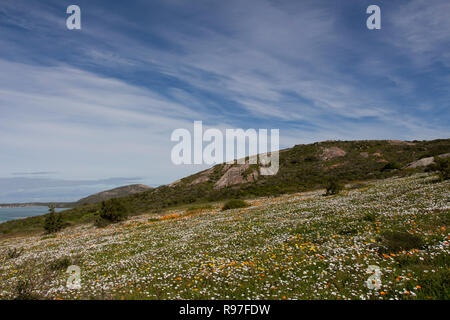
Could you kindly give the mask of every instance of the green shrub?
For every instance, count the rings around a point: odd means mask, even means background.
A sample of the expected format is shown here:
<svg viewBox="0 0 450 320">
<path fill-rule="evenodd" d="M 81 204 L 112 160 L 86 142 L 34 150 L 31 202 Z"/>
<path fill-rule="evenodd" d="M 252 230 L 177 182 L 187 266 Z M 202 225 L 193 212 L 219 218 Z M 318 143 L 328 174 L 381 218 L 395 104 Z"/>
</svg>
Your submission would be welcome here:
<svg viewBox="0 0 450 320">
<path fill-rule="evenodd" d="M 48 267 L 52 270 L 66 270 L 71 264 L 72 266 L 72 260 L 71 258 L 66 256 L 67 257 L 62 257 L 55 260 L 49 263 Z"/>
<path fill-rule="evenodd" d="M 423 239 L 420 236 L 411 234 L 407 232 L 397 231 L 386 231 L 382 233 L 381 242 L 381 246 L 379 251 L 382 253 L 388 253 L 399 252 L 404 250 L 419 249 L 423 247 L 425 243 Z"/>
<path fill-rule="evenodd" d="M 313 156 L 309 156 L 305 157 L 304 161 L 307 162 L 315 162 L 319 160 L 317 157 Z"/>
<path fill-rule="evenodd" d="M 222 208 L 223 211 L 231 209 L 240 208 L 244 208 L 249 206 L 250 205 L 246 202 L 242 200 L 238 199 L 234 199 L 227 201 Z"/>
<path fill-rule="evenodd" d="M 306 230 L 303 223 L 298 223 L 293 230 L 293 234 L 302 234 Z"/>
<path fill-rule="evenodd" d="M 63 228 L 63 224 L 62 217 L 61 213 L 56 213 L 53 205 L 49 205 L 49 213 L 46 217 L 44 223 L 44 228 L 47 233 L 55 233 L 59 231 Z"/>
<path fill-rule="evenodd" d="M 14 259 L 20 256 L 24 250 L 25 249 L 9 248 L 6 253 L 7 258 L 10 259 Z"/>
<path fill-rule="evenodd" d="M 26 278 L 24 279 L 20 279 L 18 280 L 14 289 L 15 296 L 15 300 L 37 300 L 41 297 L 34 292 L 34 287 L 33 283 L 31 279 Z"/>
<path fill-rule="evenodd" d="M 107 221 L 108 222 L 113 223 L 125 220 L 127 217 L 127 209 L 123 203 L 118 199 L 111 199 L 107 201 L 104 201 L 101 203 L 100 218 Z"/>
<path fill-rule="evenodd" d="M 99 215 L 95 217 L 94 224 L 94 225 L 99 228 L 103 228 L 111 224 L 112 222 L 103 218 Z"/>
<path fill-rule="evenodd" d="M 384 167 L 380 170 L 382 171 L 391 170 L 400 169 L 401 167 L 401 165 L 395 162 L 389 162 L 384 165 Z"/>
<path fill-rule="evenodd" d="M 371 222 L 375 222 L 377 217 L 377 214 L 373 213 L 365 213 L 364 217 L 363 215 L 363 220 L 366 221 Z"/>
<path fill-rule="evenodd" d="M 357 228 L 352 226 L 346 226 L 342 228 L 338 231 L 338 234 L 343 235 L 352 236 L 357 234 L 358 232 Z"/>
<path fill-rule="evenodd" d="M 190 212 L 200 210 L 208 210 L 213 208 L 212 205 L 208 204 L 206 204 L 204 205 L 192 206 L 187 209 L 186 208 L 186 212 Z"/>
<path fill-rule="evenodd" d="M 335 180 L 332 180 L 328 182 L 326 186 L 326 195 L 335 195 L 339 193 L 343 188 L 343 186 Z"/>
<path fill-rule="evenodd" d="M 439 176 L 441 180 L 446 180 L 450 179 L 450 158 L 445 158 L 435 157 L 436 166 L 436 170 L 439 172 Z"/>
</svg>

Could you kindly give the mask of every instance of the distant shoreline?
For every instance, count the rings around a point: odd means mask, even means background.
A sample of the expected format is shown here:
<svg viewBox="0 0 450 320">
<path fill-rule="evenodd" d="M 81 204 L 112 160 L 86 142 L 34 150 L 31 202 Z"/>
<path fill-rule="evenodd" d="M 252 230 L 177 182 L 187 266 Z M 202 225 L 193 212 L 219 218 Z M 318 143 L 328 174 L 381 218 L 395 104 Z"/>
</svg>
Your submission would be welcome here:
<svg viewBox="0 0 450 320">
<path fill-rule="evenodd" d="M 71 208 L 75 205 L 73 203 L 65 202 L 54 202 L 42 203 L 38 202 L 40 203 L 16 203 L 4 204 L 0 204 L 0 208 L 10 208 L 29 207 L 47 207 L 50 205 L 54 205 L 56 209 L 57 208 Z"/>
</svg>

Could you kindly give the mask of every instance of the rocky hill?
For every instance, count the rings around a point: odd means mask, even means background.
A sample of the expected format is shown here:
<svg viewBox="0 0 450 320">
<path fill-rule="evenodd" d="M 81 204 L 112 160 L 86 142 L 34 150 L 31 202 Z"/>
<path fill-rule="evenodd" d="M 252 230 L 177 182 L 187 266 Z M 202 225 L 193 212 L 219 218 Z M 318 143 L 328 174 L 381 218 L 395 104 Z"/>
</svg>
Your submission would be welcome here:
<svg viewBox="0 0 450 320">
<path fill-rule="evenodd" d="M 170 193 L 176 193 L 180 190 L 187 189 L 191 190 L 198 189 L 211 195 L 210 198 L 246 195 L 270 195 L 308 190 L 323 187 L 328 180 L 333 179 L 345 182 L 387 177 L 394 174 L 407 173 L 409 168 L 423 170 L 428 166 L 434 164 L 434 156 L 446 158 L 450 150 L 450 139 L 445 139 L 429 141 L 410 141 L 388 140 L 369 141 L 365 140 L 357 141 L 327 141 L 304 145 L 297 145 L 291 148 L 280 151 L 280 170 L 275 176 L 265 176 L 260 174 L 261 166 L 248 164 L 220 164 L 209 169 L 179 180 L 164 187 L 156 189 L 148 194 L 155 194 L 166 190 Z"/>
<path fill-rule="evenodd" d="M 75 206 L 98 203 L 105 200 L 109 200 L 109 199 L 122 197 L 139 193 L 146 191 L 148 191 L 153 188 L 148 186 L 140 184 L 135 184 L 133 185 L 129 185 L 116 188 L 98 193 L 89 196 L 81 199 L 75 203 Z"/>
<path fill-rule="evenodd" d="M 450 152 L 450 138 L 428 141 L 370 140 L 348 141 L 326 141 L 310 144 L 297 145 L 288 149 L 281 150 L 279 156 L 279 170 L 277 174 L 272 176 L 264 176 L 260 174 L 261 166 L 250 164 L 219 164 L 196 174 L 183 178 L 168 185 L 158 187 L 148 191 L 122 198 L 124 203 L 134 214 L 138 214 L 151 211 L 158 212 L 170 207 L 235 198 L 245 198 L 263 196 L 274 196 L 282 194 L 312 190 L 323 188 L 331 179 L 344 183 L 365 180 L 386 178 L 395 175 L 408 175 L 412 173 L 430 170 L 428 166 L 416 166 L 412 168 L 407 168 L 410 164 L 423 158 L 439 156 Z M 83 215 L 87 211 L 95 212 L 99 208 L 83 208 L 83 212 L 76 208 L 71 212 L 76 215 Z"/>
</svg>

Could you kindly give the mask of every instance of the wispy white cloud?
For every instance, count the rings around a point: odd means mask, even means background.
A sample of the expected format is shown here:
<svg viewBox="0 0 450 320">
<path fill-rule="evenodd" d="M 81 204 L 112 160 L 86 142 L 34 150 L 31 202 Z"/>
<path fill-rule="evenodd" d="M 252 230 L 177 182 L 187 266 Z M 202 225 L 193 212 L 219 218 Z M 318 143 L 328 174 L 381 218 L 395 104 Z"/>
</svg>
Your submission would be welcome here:
<svg viewBox="0 0 450 320">
<path fill-rule="evenodd" d="M 194 119 L 207 119 L 209 114 L 200 114 L 177 103 L 168 100 L 149 89 L 133 86 L 118 80 L 105 78 L 94 74 L 65 66 L 53 67 L 41 67 L 15 63 L 0 60 L 0 69 L 8 71 L 0 76 L 0 107 L 2 118 L 0 125 L 0 146 L 4 159 L 0 174 L 4 176 L 12 172 L 20 172 L 28 168 L 34 171 L 40 171 L 44 168 L 64 172 L 66 177 L 83 178 L 109 176 L 113 174 L 134 175 L 142 175 L 148 178 L 154 177 L 154 183 L 168 182 L 187 169 L 172 166 L 170 162 L 170 134 L 174 129 L 190 127 Z M 28 76 L 22 81 L 24 74 Z"/>
<path fill-rule="evenodd" d="M 387 12 L 387 17 L 392 25 L 392 30 L 394 32 L 384 39 L 393 45 L 399 50 L 401 50 L 415 63 L 425 66 L 435 62 L 440 62 L 445 64 L 450 67 L 449 41 L 450 37 L 450 22 L 449 18 L 450 10 L 450 2 L 446 1 L 433 0 L 429 1 L 423 0 L 413 0 L 404 3 L 391 13 Z"/>
</svg>

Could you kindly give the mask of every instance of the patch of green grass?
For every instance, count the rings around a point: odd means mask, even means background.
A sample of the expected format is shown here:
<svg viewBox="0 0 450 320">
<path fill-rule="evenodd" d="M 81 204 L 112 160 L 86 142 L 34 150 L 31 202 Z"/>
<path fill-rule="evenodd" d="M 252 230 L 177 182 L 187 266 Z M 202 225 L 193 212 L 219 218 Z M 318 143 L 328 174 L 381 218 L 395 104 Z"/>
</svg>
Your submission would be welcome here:
<svg viewBox="0 0 450 320">
<path fill-rule="evenodd" d="M 213 208 L 214 207 L 210 204 L 200 204 L 202 205 L 191 206 L 186 209 L 186 212 L 191 212 L 201 210 L 209 210 Z"/>
<path fill-rule="evenodd" d="M 425 242 L 421 236 L 401 231 L 384 231 L 381 237 L 380 252 L 385 253 L 394 253 L 406 250 L 407 251 L 413 249 L 420 249 L 424 246 Z"/>
<path fill-rule="evenodd" d="M 365 213 L 362 219 L 365 221 L 370 222 L 375 222 L 377 218 L 377 214 L 372 212 L 368 212 L 366 213 Z"/>
</svg>

